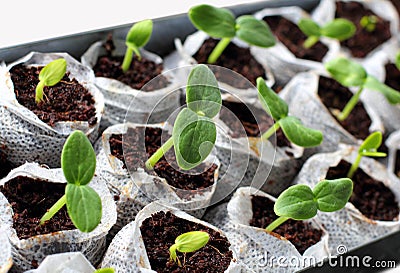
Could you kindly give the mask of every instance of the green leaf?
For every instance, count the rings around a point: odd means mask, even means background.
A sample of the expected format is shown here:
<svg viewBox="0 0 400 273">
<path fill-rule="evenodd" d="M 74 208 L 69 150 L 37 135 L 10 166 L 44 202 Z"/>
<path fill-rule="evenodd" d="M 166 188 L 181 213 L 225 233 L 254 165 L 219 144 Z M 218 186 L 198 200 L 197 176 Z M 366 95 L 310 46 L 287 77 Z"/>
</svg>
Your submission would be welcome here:
<svg viewBox="0 0 400 273">
<path fill-rule="evenodd" d="M 267 86 L 264 80 L 260 77 L 258 79 L 257 77 L 257 82 L 258 96 L 261 103 L 266 112 L 271 116 L 272 116 L 275 121 L 278 121 L 288 115 L 288 107 L 287 103 L 276 94 L 272 89 Z"/>
<path fill-rule="evenodd" d="M 282 118 L 279 123 L 285 135 L 289 141 L 299 146 L 306 147 L 311 147 L 315 146 L 320 145 L 323 140 L 323 135 L 321 131 L 309 128 L 304 126 L 298 118 L 290 116 Z"/>
<path fill-rule="evenodd" d="M 68 184 L 85 185 L 89 183 L 93 177 L 95 172 L 96 164 L 96 156 L 92 146 L 90 142 L 86 136 L 82 131 L 77 130 L 72 133 L 67 139 L 64 145 L 61 156 L 61 165 L 63 172 Z"/>
<path fill-rule="evenodd" d="M 128 33 L 126 37 L 126 45 L 136 52 L 137 49 L 146 45 L 150 38 L 152 33 L 153 28 L 153 24 L 152 20 L 148 19 L 149 20 L 144 20 L 136 23 L 132 26 Z"/>
<path fill-rule="evenodd" d="M 350 198 L 353 190 L 353 183 L 351 179 L 347 178 L 331 180 L 323 180 L 318 183 L 313 190 L 317 204 L 319 210 L 325 212 L 331 212 L 339 210 L 343 208 L 346 204 Z"/>
<path fill-rule="evenodd" d="M 356 26 L 350 21 L 346 19 L 342 18 L 337 18 L 330 22 L 325 25 L 321 30 L 321 34 L 324 36 L 340 40 L 341 41 L 345 40 L 351 37 L 355 34 L 356 28 Z"/>
<path fill-rule="evenodd" d="M 179 235 L 176 239 L 174 243 L 178 245 L 177 250 L 184 253 L 193 252 L 198 250 L 203 247 L 208 243 L 209 239 L 209 235 L 207 232 L 201 231 L 192 231 Z"/>
<path fill-rule="evenodd" d="M 399 51 L 396 55 L 395 60 L 395 64 L 398 70 L 400 70 L 400 53 Z"/>
<path fill-rule="evenodd" d="M 374 157 L 386 157 L 387 155 L 386 153 L 380 152 L 366 151 L 364 151 L 360 153 L 361 156 Z"/>
<path fill-rule="evenodd" d="M 261 47 L 270 47 L 275 45 L 275 38 L 270 29 L 268 25 L 262 20 L 257 20 L 254 16 L 248 15 L 244 15 L 237 18 L 236 23 L 237 32 L 236 30 L 236 36 L 249 44 Z"/>
<path fill-rule="evenodd" d="M 100 222 L 102 215 L 102 205 L 100 197 L 93 189 L 86 185 L 67 184 L 66 189 L 66 204 L 68 213 L 73 223 L 80 231 L 85 232 L 91 232 L 97 227 Z"/>
<path fill-rule="evenodd" d="M 329 72 L 334 79 L 344 86 L 348 87 L 357 86 L 363 86 L 367 79 L 367 73 L 363 67 L 359 64 L 355 62 L 345 58 L 340 57 L 327 62 L 325 65 L 326 70 Z"/>
<path fill-rule="evenodd" d="M 187 84 L 186 95 L 186 99 L 188 108 L 198 114 L 203 115 L 207 117 L 212 118 L 218 114 L 221 108 L 222 101 L 220 92 L 217 81 L 213 73 L 206 65 L 200 64 L 191 70 L 188 80 Z"/>
<path fill-rule="evenodd" d="M 382 142 L 382 133 L 379 131 L 378 131 L 371 133 L 363 142 L 359 148 L 359 153 L 366 151 L 376 151 L 380 146 Z"/>
<path fill-rule="evenodd" d="M 188 170 L 201 164 L 210 153 L 214 146 L 216 139 L 216 127 L 212 120 L 206 117 L 199 116 L 190 109 L 184 108 L 178 115 L 175 121 L 172 135 L 174 143 L 175 152 L 178 165 L 184 170 Z"/>
<path fill-rule="evenodd" d="M 385 96 L 389 103 L 393 104 L 397 104 L 400 103 L 400 92 L 382 83 L 374 77 L 372 76 L 368 76 L 365 85 L 366 88 L 380 92 Z"/>
<path fill-rule="evenodd" d="M 115 272 L 113 268 L 100 268 L 102 269 L 98 269 L 93 272 L 94 273 L 113 273 Z"/>
<path fill-rule="evenodd" d="M 227 9 L 222 8 L 218 8 L 208 5 L 198 5 L 190 9 L 188 13 L 189 18 L 193 24 L 196 28 L 205 32 L 211 36 L 217 38 L 230 38 L 234 37 L 236 33 L 235 25 L 235 18 L 233 14 Z"/>
<path fill-rule="evenodd" d="M 312 191 L 308 186 L 299 184 L 290 187 L 281 193 L 275 203 L 274 208 L 276 215 L 294 219 L 297 220 L 302 220 L 309 219 L 313 217 L 317 214 L 317 204 L 314 200 L 314 195 Z"/>
<path fill-rule="evenodd" d="M 39 74 L 39 80 L 43 82 L 45 86 L 52 86 L 58 83 L 64 76 L 66 72 L 67 64 L 66 60 L 62 58 L 53 61 L 49 63 L 44 67 L 42 69 Z"/>
<path fill-rule="evenodd" d="M 365 15 L 360 19 L 360 23 L 361 27 L 368 31 L 369 32 L 371 32 L 375 30 L 377 22 L 378 22 L 378 18 L 374 15 Z"/>
<path fill-rule="evenodd" d="M 319 25 L 312 20 L 310 19 L 303 18 L 299 20 L 298 25 L 298 26 L 303 33 L 309 37 L 311 36 L 315 36 L 317 37 L 321 36 L 321 29 Z"/>
</svg>

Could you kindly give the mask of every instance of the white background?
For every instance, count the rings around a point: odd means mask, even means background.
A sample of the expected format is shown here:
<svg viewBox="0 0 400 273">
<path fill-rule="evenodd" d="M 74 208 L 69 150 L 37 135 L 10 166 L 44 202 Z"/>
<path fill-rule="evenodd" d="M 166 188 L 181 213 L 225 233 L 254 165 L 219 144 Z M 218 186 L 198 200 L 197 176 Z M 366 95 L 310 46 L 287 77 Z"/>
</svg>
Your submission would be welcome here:
<svg viewBox="0 0 400 273">
<path fill-rule="evenodd" d="M 108 27 L 131 23 L 145 19 L 152 19 L 181 13 L 185 13 L 193 6 L 199 4 L 211 4 L 215 6 L 228 6 L 253 2 L 259 2 L 255 0 L 216 0 L 212 1 L 208 0 L 132 0 L 128 1 L 116 0 L 101 0 L 97 1 L 77 0 L 66 0 L 62 1 L 52 0 L 3 0 L 0 17 L 0 48 L 26 43 L 34 41 Z"/>
</svg>

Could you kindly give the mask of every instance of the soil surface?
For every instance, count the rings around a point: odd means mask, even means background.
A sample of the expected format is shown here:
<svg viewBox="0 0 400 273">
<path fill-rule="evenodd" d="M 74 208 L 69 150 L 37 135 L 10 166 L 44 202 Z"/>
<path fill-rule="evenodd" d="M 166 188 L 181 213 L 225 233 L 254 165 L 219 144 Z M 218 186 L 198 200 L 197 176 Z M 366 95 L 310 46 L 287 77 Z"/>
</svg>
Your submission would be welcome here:
<svg viewBox="0 0 400 273">
<path fill-rule="evenodd" d="M 104 46 L 107 52 L 107 54 L 98 58 L 97 62 L 93 68 L 96 77 L 102 77 L 111 78 L 122 82 L 137 90 L 143 89 L 143 91 L 154 91 L 166 87 L 169 83 L 168 79 L 161 75 L 163 68 L 163 64 L 158 64 L 142 56 L 140 60 L 134 54 L 129 70 L 124 73 L 121 67 L 123 62 L 124 56 L 113 56 L 112 53 L 115 48 L 112 39 L 110 35 Z M 149 82 L 154 78 L 158 76 L 156 81 Z"/>
<path fill-rule="evenodd" d="M 224 272 L 228 267 L 233 258 L 232 250 L 229 250 L 230 244 L 226 237 L 225 237 L 218 232 L 203 225 L 191 222 L 176 216 L 170 212 L 159 212 L 154 214 L 150 217 L 144 220 L 140 229 L 152 270 L 159 272 L 169 272 L 178 273 L 182 272 L 189 273 L 207 273 Z M 177 251 L 178 258 L 182 264 L 181 268 L 174 262 L 170 260 L 169 248 L 173 245 L 176 237 L 190 231 L 206 231 L 210 236 L 209 242 L 202 248 L 194 252 L 184 254 Z"/>
<path fill-rule="evenodd" d="M 343 18 L 347 19 L 351 21 L 355 24 L 357 29 L 355 35 L 348 39 L 341 42 L 341 45 L 347 47 L 351 52 L 354 57 L 360 58 L 364 58 L 367 54 L 386 41 L 391 38 L 390 27 L 390 22 L 381 18 L 374 13 L 369 9 L 362 4 L 358 2 L 345 2 L 341 1 L 336 3 L 336 11 L 335 18 Z M 360 21 L 363 16 L 369 16 L 371 15 L 377 16 L 378 20 L 375 30 L 370 32 L 365 29 L 360 25 Z"/>
<path fill-rule="evenodd" d="M 349 201 L 364 215 L 369 218 L 374 220 L 393 221 L 399 216 L 399 207 L 394 195 L 393 192 L 380 181 L 374 179 L 364 172 L 362 169 L 358 168 L 352 179 L 354 183 L 353 193 Z M 351 164 L 343 160 L 341 160 L 338 166 L 329 168 L 326 179 L 336 179 L 346 177 L 347 173 L 351 166 Z"/>
<path fill-rule="evenodd" d="M 6 156 L 0 149 L 0 179 L 8 175 L 8 174 L 13 168 L 12 164 L 8 161 Z"/>
<path fill-rule="evenodd" d="M 343 109 L 352 96 L 353 94 L 349 89 L 343 86 L 335 80 L 327 77 L 320 76 L 318 90 L 318 94 L 322 102 L 329 110 L 336 109 L 343 110 Z M 335 116 L 331 114 L 342 126 L 346 130 L 356 138 L 359 139 L 365 139 L 370 134 L 369 129 L 372 122 L 361 101 L 359 101 L 350 114 L 344 121 L 339 121 Z"/>
<path fill-rule="evenodd" d="M 400 179 L 400 150 L 397 150 L 395 162 L 395 173 Z"/>
<path fill-rule="evenodd" d="M 305 42 L 308 37 L 302 32 L 298 26 L 289 20 L 281 16 L 268 16 L 263 19 L 270 27 L 274 34 L 279 40 L 282 43 L 298 58 L 321 62 L 324 57 L 329 49 L 327 46 L 320 42 L 318 42 L 311 47 L 307 49 L 303 47 L 303 43 Z"/>
<path fill-rule="evenodd" d="M 39 225 L 40 219 L 46 212 L 53 205 L 64 195 L 66 183 L 52 183 L 44 182 L 40 180 L 21 176 L 19 176 L 7 182 L 4 186 L 0 186 L 0 190 L 11 205 L 14 213 L 13 218 L 13 227 L 16 231 L 19 238 L 24 239 L 38 235 L 51 233 L 63 230 L 69 230 L 76 229 L 69 217 L 65 205 L 60 211 L 55 214 L 53 218 L 48 221 L 43 225 Z"/>
<path fill-rule="evenodd" d="M 274 123 L 272 118 L 263 110 L 256 107 L 247 106 L 246 104 L 242 103 L 223 101 L 223 107 L 221 108 L 220 115 L 221 120 L 231 129 L 230 135 L 234 138 L 244 137 L 247 135 L 249 137 L 260 137 L 260 132 L 266 132 Z M 290 147 L 291 143 L 287 140 L 283 133 L 283 132 L 280 128 L 276 134 L 277 147 Z M 245 129 L 246 135 L 244 135 L 242 127 Z M 235 115 L 237 118 L 233 119 L 231 115 Z M 276 139 L 271 136 L 271 141 Z M 259 122 L 257 125 L 257 121 Z"/>
<path fill-rule="evenodd" d="M 123 156 L 123 147 L 129 152 L 126 156 L 131 162 L 127 163 L 129 167 L 134 166 L 140 167 L 145 169 L 145 162 L 161 145 L 162 138 L 166 140 L 169 135 L 162 135 L 163 133 L 162 128 L 153 128 L 147 127 L 144 134 L 144 127 L 137 128 L 129 128 L 127 133 L 124 137 L 120 134 L 115 134 L 110 137 L 110 143 L 111 153 L 123 162 L 126 169 L 124 154 Z M 179 189 L 192 190 L 204 189 L 214 184 L 214 172 L 217 167 L 214 163 L 212 166 L 203 163 L 189 172 L 181 170 L 177 165 L 175 155 L 172 147 L 167 154 L 168 161 L 164 156 L 156 164 L 153 171 L 146 171 L 153 175 L 157 175 L 166 179 L 169 185 Z M 139 147 L 139 143 L 143 143 L 143 136 L 145 136 L 146 153 L 143 147 Z M 124 140 L 125 144 L 122 144 L 122 139 Z"/>
<path fill-rule="evenodd" d="M 306 249 L 320 241 L 323 234 L 321 230 L 313 228 L 310 224 L 304 221 L 297 221 L 290 219 L 281 225 L 272 232 L 276 233 L 290 241 L 296 248 L 300 254 L 304 253 Z M 273 211 L 274 202 L 265 197 L 257 196 L 252 196 L 251 199 L 252 203 L 253 217 L 250 221 L 249 225 L 261 228 L 265 228 L 276 219 L 279 217 Z"/>
<path fill-rule="evenodd" d="M 44 100 L 38 104 L 35 101 L 35 89 L 39 82 L 38 76 L 43 67 L 28 67 L 22 64 L 13 67 L 10 71 L 12 81 L 14 85 L 14 92 L 19 103 L 30 110 L 37 115 L 39 119 L 51 126 L 54 126 L 56 122 L 63 121 L 88 121 L 89 125 L 95 125 L 97 122 L 95 104 L 94 98 L 86 88 L 79 83 L 75 78 L 71 80 L 67 72 L 61 81 L 52 87 L 44 87 Z"/>
<path fill-rule="evenodd" d="M 252 83 L 245 81 L 240 77 L 232 77 L 232 74 L 224 75 L 227 73 L 218 73 L 220 70 L 213 71 L 217 79 L 221 81 L 237 88 L 246 89 L 251 88 L 251 84 L 256 85 L 256 80 L 259 76 L 265 78 L 265 74 L 266 72 L 263 67 L 251 54 L 249 48 L 243 48 L 231 43 L 230 43 L 223 52 L 214 65 L 225 67 L 234 71 L 242 75 Z M 208 38 L 204 42 L 198 51 L 193 56 L 197 61 L 199 63 L 207 63 L 208 57 L 219 41 L 219 40 Z"/>
<path fill-rule="evenodd" d="M 395 64 L 391 63 L 387 63 L 386 65 L 385 63 L 385 69 L 386 73 L 385 84 L 397 90 L 400 90 L 400 70 L 398 70 Z"/>
</svg>

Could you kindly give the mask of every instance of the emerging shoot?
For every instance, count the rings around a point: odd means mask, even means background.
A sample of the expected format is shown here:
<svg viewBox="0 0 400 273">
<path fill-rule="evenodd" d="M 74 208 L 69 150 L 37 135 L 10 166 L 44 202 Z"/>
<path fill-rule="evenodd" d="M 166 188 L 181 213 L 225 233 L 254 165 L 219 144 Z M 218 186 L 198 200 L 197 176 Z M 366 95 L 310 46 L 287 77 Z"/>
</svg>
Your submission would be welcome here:
<svg viewBox="0 0 400 273">
<path fill-rule="evenodd" d="M 199 231 L 192 231 L 179 235 L 175 240 L 175 244 L 172 245 L 169 250 L 170 252 L 170 259 L 176 263 L 181 267 L 182 265 L 179 259 L 178 259 L 176 251 L 178 250 L 180 252 L 185 253 L 194 252 L 202 248 L 203 247 L 208 243 L 209 239 L 209 235 L 207 232 Z"/>
<path fill-rule="evenodd" d="M 274 120 L 275 124 L 262 135 L 262 138 L 266 140 L 270 138 L 280 127 L 287 138 L 287 139 L 298 146 L 307 147 L 311 147 L 319 145 L 323 139 L 323 135 L 321 131 L 312 129 L 304 126 L 298 118 L 288 115 L 289 111 L 287 103 L 276 94 L 273 90 L 268 87 L 263 79 L 260 76 L 257 80 L 257 86 L 259 99 L 264 109 Z"/>
<path fill-rule="evenodd" d="M 361 17 L 360 23 L 361 27 L 365 29 L 365 30 L 369 32 L 373 32 L 375 29 L 378 22 L 378 18 L 374 15 L 372 15 L 366 16 L 368 15 Z"/>
<path fill-rule="evenodd" d="M 348 178 L 352 178 L 354 174 L 358 167 L 362 157 L 364 156 L 373 157 L 386 157 L 387 154 L 382 152 L 378 152 L 377 150 L 380 146 L 382 142 L 382 133 L 378 131 L 369 135 L 360 146 L 358 152 L 356 159 L 353 163 L 347 175 Z"/>
<path fill-rule="evenodd" d="M 372 76 L 367 74 L 366 70 L 359 64 L 346 58 L 339 57 L 326 63 L 325 67 L 332 77 L 342 85 L 346 87 L 358 87 L 358 90 L 347 103 L 342 111 L 333 112 L 337 119 L 341 121 L 345 120 L 349 115 L 356 105 L 360 97 L 362 92 L 365 88 L 377 91 L 381 93 L 385 96 L 389 103 L 394 104 L 400 103 L 400 92 L 380 82 L 379 80 Z"/>
<path fill-rule="evenodd" d="M 100 222 L 102 214 L 102 205 L 100 196 L 92 188 L 88 186 L 94 175 L 96 166 L 96 156 L 92 146 L 85 134 L 81 131 L 77 130 L 72 133 L 67 139 L 62 150 L 61 161 L 61 166 L 67 182 L 65 193 L 43 216 L 40 221 L 40 225 L 51 219 L 64 205 L 66 205 L 68 213 L 74 225 L 82 232 L 90 232 L 96 228 Z"/>
<path fill-rule="evenodd" d="M 337 211 L 343 208 L 351 197 L 353 189 L 353 183 L 351 179 L 347 178 L 341 178 L 343 179 L 327 180 L 321 180 L 312 190 L 309 186 L 300 184 L 292 186 L 282 192 L 276 201 L 274 207 L 274 211 L 278 218 L 266 227 L 267 231 L 271 232 L 279 226 L 289 219 L 298 220 L 305 220 L 313 218 L 317 213 L 318 211 L 327 212 L 332 212 Z"/>
<path fill-rule="evenodd" d="M 150 39 L 152 33 L 153 25 L 152 20 L 145 20 L 137 23 L 132 26 L 128 33 L 126 37 L 126 43 L 125 41 L 127 47 L 122 66 L 122 70 L 125 72 L 129 70 L 133 57 L 133 53 L 135 53 L 138 59 L 141 60 L 140 48 L 144 47 Z"/>
<path fill-rule="evenodd" d="M 93 272 L 94 273 L 113 273 L 116 271 L 112 268 L 100 268 L 102 269 L 98 269 Z"/>
<path fill-rule="evenodd" d="M 267 24 L 262 20 L 258 20 L 254 17 L 250 15 L 244 15 L 239 17 L 235 20 L 233 13 L 227 9 L 223 8 L 218 8 L 208 5 L 198 5 L 190 9 L 188 13 L 189 18 L 196 28 L 205 32 L 212 37 L 221 39 L 209 56 L 207 62 L 211 64 L 215 63 L 233 38 L 237 37 L 250 45 L 254 45 L 260 47 L 270 47 L 275 45 L 275 39 Z"/>
<path fill-rule="evenodd" d="M 395 60 L 395 64 L 398 70 L 400 70 L 400 53 L 399 51 L 396 55 Z"/>
<path fill-rule="evenodd" d="M 210 153 L 214 146 L 216 139 L 216 126 L 212 119 L 220 112 L 222 101 L 221 96 L 217 81 L 212 71 L 205 65 L 201 64 L 192 69 L 188 78 L 186 93 L 186 98 L 187 108 L 183 108 L 177 116 L 173 128 L 172 137 L 165 142 L 145 163 L 147 169 L 152 169 L 155 165 L 170 148 L 174 147 L 177 162 L 178 166 L 184 170 L 189 170 L 201 164 Z"/>
<path fill-rule="evenodd" d="M 341 41 L 345 40 L 353 36 L 356 30 L 356 26 L 350 21 L 346 19 L 342 18 L 338 18 L 331 21 L 323 26 L 318 25 L 317 23 L 310 19 L 302 19 L 298 22 L 298 26 L 304 34 L 308 36 L 307 40 L 303 44 L 304 48 L 310 48 L 316 43 L 317 43 L 322 36 L 332 38 Z"/>
<path fill-rule="evenodd" d="M 36 103 L 40 103 L 43 99 L 43 90 L 45 86 L 53 86 L 60 82 L 66 73 L 67 63 L 65 59 L 61 58 L 53 61 L 49 63 L 44 67 L 42 69 L 39 74 L 39 82 L 36 88 L 36 92 L 35 99 Z"/>
</svg>

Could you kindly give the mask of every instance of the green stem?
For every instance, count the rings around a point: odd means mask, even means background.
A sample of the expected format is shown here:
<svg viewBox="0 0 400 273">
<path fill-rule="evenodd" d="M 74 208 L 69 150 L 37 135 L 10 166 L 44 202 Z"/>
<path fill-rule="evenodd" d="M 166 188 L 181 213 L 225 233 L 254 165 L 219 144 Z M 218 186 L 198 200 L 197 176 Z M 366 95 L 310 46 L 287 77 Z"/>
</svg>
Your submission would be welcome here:
<svg viewBox="0 0 400 273">
<path fill-rule="evenodd" d="M 304 41 L 303 46 L 304 48 L 308 49 L 310 48 L 319 41 L 319 37 L 317 36 L 310 36 Z"/>
<path fill-rule="evenodd" d="M 275 124 L 266 131 L 261 137 L 262 139 L 267 140 L 280 128 L 280 126 L 279 122 L 275 122 Z"/>
<path fill-rule="evenodd" d="M 131 48 L 127 47 L 123 62 L 122 67 L 123 72 L 125 72 L 129 70 L 132 60 L 133 56 L 133 50 Z"/>
<path fill-rule="evenodd" d="M 145 164 L 146 168 L 150 170 L 153 169 L 154 166 L 162 157 L 173 145 L 174 144 L 173 141 L 172 137 L 171 137 L 147 160 Z"/>
<path fill-rule="evenodd" d="M 278 218 L 266 227 L 266 231 L 267 231 L 271 232 L 290 218 L 287 217 L 281 216 Z"/>
<path fill-rule="evenodd" d="M 64 194 L 48 211 L 44 214 L 40 221 L 40 225 L 43 225 L 44 223 L 52 218 L 66 203 L 66 195 Z"/>
<path fill-rule="evenodd" d="M 45 85 L 44 81 L 39 81 L 39 82 L 36 88 L 35 93 L 35 102 L 38 103 L 42 101 L 43 99 L 43 90 Z"/>
<path fill-rule="evenodd" d="M 342 112 L 337 115 L 337 118 L 341 121 L 345 120 L 349 115 L 356 105 L 358 101 L 363 90 L 363 86 L 361 86 L 357 92 L 357 93 L 353 95 L 342 111 Z"/>
<path fill-rule="evenodd" d="M 358 154 L 356 159 L 351 166 L 351 167 L 348 173 L 347 174 L 347 178 L 350 178 L 350 180 L 353 176 L 358 167 L 362 157 L 360 154 Z"/>
<path fill-rule="evenodd" d="M 214 64 L 225 49 L 227 47 L 231 40 L 231 38 L 222 38 L 211 53 L 208 58 L 207 62 L 210 64 Z"/>
</svg>

